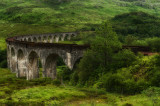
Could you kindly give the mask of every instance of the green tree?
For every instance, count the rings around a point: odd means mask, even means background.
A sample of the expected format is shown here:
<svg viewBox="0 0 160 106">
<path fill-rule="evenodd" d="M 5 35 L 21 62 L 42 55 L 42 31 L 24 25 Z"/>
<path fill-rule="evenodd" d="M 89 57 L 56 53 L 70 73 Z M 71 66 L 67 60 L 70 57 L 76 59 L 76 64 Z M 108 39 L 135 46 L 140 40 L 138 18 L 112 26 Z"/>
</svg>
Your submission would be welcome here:
<svg viewBox="0 0 160 106">
<path fill-rule="evenodd" d="M 110 71 L 112 67 L 113 61 L 113 57 L 114 53 L 116 53 L 122 47 L 120 41 L 119 41 L 116 33 L 112 30 L 112 27 L 109 22 L 108 24 L 107 22 L 100 27 L 96 30 L 96 34 L 97 34 L 94 40 L 92 40 L 91 44 L 91 48 L 85 52 L 84 56 L 80 62 L 80 63 L 77 70 L 78 71 L 79 81 L 81 84 L 85 84 L 87 80 L 88 82 L 88 84 L 93 84 L 102 74 Z"/>
</svg>

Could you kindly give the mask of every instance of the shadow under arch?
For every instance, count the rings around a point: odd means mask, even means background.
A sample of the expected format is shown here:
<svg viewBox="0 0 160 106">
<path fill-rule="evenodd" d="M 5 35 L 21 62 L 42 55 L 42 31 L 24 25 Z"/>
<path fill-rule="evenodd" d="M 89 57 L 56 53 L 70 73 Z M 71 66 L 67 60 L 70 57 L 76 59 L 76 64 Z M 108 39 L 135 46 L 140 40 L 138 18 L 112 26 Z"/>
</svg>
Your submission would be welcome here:
<svg viewBox="0 0 160 106">
<path fill-rule="evenodd" d="M 41 36 L 39 36 L 37 40 L 37 42 L 41 42 L 42 40 Z"/>
<path fill-rule="evenodd" d="M 69 36 L 69 34 L 66 34 L 64 38 L 64 41 L 67 41 Z"/>
<path fill-rule="evenodd" d="M 11 61 L 10 62 L 11 66 L 11 70 L 12 72 L 16 72 L 17 66 L 16 55 L 15 54 L 15 50 L 12 46 L 11 51 Z"/>
<path fill-rule="evenodd" d="M 28 66 L 27 79 L 27 80 L 36 79 L 34 78 L 39 78 L 39 71 L 40 71 L 39 67 L 39 63 L 41 62 L 39 57 L 37 53 L 35 51 L 31 51 L 28 57 L 28 62 L 29 62 Z"/>
<path fill-rule="evenodd" d="M 28 38 L 28 42 L 31 42 L 31 38 Z"/>
<path fill-rule="evenodd" d="M 11 49 L 11 57 L 14 57 L 15 55 L 15 51 L 13 47 Z"/>
<path fill-rule="evenodd" d="M 35 36 L 33 39 L 33 42 L 37 42 L 37 38 Z"/>
<path fill-rule="evenodd" d="M 45 64 L 45 77 L 49 77 L 53 79 L 55 79 L 57 75 L 57 67 L 60 66 L 64 66 L 68 67 L 64 62 L 64 61 L 61 56 L 57 55 L 59 54 L 52 53 L 51 55 L 50 53 L 46 59 Z"/>
<path fill-rule="evenodd" d="M 79 57 L 75 62 L 73 66 L 73 69 L 71 70 L 75 70 L 78 66 L 78 65 L 80 62 L 82 58 L 83 57 Z"/>
<path fill-rule="evenodd" d="M 23 51 L 20 49 L 19 48 L 17 57 L 18 63 L 18 68 L 17 66 L 18 72 L 18 77 L 26 77 L 26 71 L 27 69 L 25 61 L 26 63 L 25 58 Z"/>
<path fill-rule="evenodd" d="M 27 40 L 25 37 L 24 39 L 25 43 Z"/>
</svg>

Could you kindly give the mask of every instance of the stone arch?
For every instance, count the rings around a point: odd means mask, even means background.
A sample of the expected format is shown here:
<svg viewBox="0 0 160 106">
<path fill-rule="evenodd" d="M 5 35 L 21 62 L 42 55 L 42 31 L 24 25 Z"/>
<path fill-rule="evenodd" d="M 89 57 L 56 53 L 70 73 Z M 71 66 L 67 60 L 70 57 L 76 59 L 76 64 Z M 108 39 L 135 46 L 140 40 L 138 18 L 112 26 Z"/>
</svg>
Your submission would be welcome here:
<svg viewBox="0 0 160 106">
<path fill-rule="evenodd" d="M 18 77 L 25 77 L 26 75 L 26 66 L 25 61 L 26 63 L 25 58 L 23 51 L 20 49 L 19 48 L 17 57 L 18 63 L 18 68 L 17 66 L 18 72 Z"/>
<path fill-rule="evenodd" d="M 11 49 L 11 56 L 14 57 L 15 55 L 15 51 L 13 47 Z"/>
<path fill-rule="evenodd" d="M 71 37 L 75 37 L 75 34 L 71 34 Z"/>
<path fill-rule="evenodd" d="M 25 37 L 24 39 L 25 43 L 27 40 Z"/>
<path fill-rule="evenodd" d="M 35 36 L 33 39 L 33 42 L 37 42 L 37 38 Z"/>
<path fill-rule="evenodd" d="M 31 42 L 31 38 L 28 38 L 28 42 Z"/>
<path fill-rule="evenodd" d="M 42 42 L 47 42 L 47 37 L 45 36 L 43 36 Z"/>
<path fill-rule="evenodd" d="M 82 57 L 78 57 L 75 61 L 73 65 L 72 71 L 73 70 L 78 67 L 76 66 L 81 62 L 79 61 L 83 58 Z"/>
<path fill-rule="evenodd" d="M 63 34 L 60 34 L 59 37 L 59 41 L 64 41 Z"/>
<path fill-rule="evenodd" d="M 66 34 L 64 38 L 64 41 L 67 41 L 68 39 L 69 34 Z"/>
<path fill-rule="evenodd" d="M 56 77 L 56 66 L 57 58 L 60 57 L 56 54 L 52 54 L 48 55 L 48 57 L 46 58 L 45 65 L 45 76 L 47 77 L 51 77 L 49 78 L 55 79 Z"/>
<path fill-rule="evenodd" d="M 52 43 L 52 38 L 51 34 L 48 38 L 48 42 L 51 43 Z"/>
<path fill-rule="evenodd" d="M 40 36 L 38 38 L 38 42 L 41 42 L 42 40 Z"/>
<path fill-rule="evenodd" d="M 54 35 L 52 38 L 53 43 L 54 43 L 57 35 Z"/>
<path fill-rule="evenodd" d="M 32 79 L 39 78 L 39 69 L 38 64 L 39 66 L 39 62 L 38 59 L 39 61 L 39 56 L 38 55 L 35 51 L 31 51 L 28 57 L 28 69 L 27 78 L 28 80 Z"/>
<path fill-rule="evenodd" d="M 10 61 L 11 65 L 11 68 L 12 72 L 16 72 L 17 67 L 17 63 L 15 50 L 12 46 L 11 51 L 11 63 Z"/>
</svg>

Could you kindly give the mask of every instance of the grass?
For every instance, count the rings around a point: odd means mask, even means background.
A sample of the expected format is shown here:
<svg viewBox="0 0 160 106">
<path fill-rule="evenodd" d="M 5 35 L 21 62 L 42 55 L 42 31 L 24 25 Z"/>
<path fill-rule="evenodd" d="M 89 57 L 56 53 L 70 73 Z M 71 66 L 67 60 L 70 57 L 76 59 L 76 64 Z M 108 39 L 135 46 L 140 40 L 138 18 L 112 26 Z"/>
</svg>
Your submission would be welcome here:
<svg viewBox="0 0 160 106">
<path fill-rule="evenodd" d="M 139 3 L 143 3 L 143 6 L 137 6 L 136 1 L 132 2 L 125 2 L 121 0 L 100 0 L 102 1 L 96 0 L 77 0 L 61 3 L 55 2 L 57 1 L 47 0 L 13 0 L 15 1 L 7 0 L 2 0 L 0 4 L 0 49 L 5 49 L 6 47 L 4 41 L 7 37 L 18 35 L 35 34 L 49 33 L 60 32 L 65 32 L 80 31 L 91 30 L 95 27 L 100 24 L 104 21 L 113 17 L 116 15 L 123 13 L 127 13 L 133 11 L 143 11 L 149 13 L 153 15 L 160 16 L 160 12 L 155 10 L 160 10 L 159 1 L 157 0 L 150 0 L 150 2 L 147 1 Z M 147 7 L 148 5 L 152 7 L 152 6 L 155 8 L 149 8 Z M 83 44 L 80 42 L 76 43 L 79 44 Z"/>
<path fill-rule="evenodd" d="M 79 88 L 71 86 L 63 86 L 65 85 L 57 86 L 53 85 L 53 81 L 50 79 L 46 79 L 42 78 L 34 80 L 28 81 L 25 80 L 25 78 L 16 78 L 15 74 L 10 72 L 10 70 L 2 68 L 0 70 L 0 105 L 4 104 L 17 106 L 20 105 L 28 105 L 32 106 L 32 105 L 36 106 L 43 105 L 65 105 L 76 106 L 74 105 L 87 106 L 93 105 L 100 106 L 114 106 L 112 105 L 119 106 L 126 106 L 130 105 L 137 106 L 149 106 L 154 104 L 153 103 L 153 99 L 143 94 L 133 95 L 127 95 L 129 96 L 119 94 L 109 93 L 102 89 L 86 88 Z M 159 95 L 155 100 L 159 101 Z M 158 105 L 159 102 L 154 102 L 157 103 L 153 105 L 155 105 Z"/>
</svg>

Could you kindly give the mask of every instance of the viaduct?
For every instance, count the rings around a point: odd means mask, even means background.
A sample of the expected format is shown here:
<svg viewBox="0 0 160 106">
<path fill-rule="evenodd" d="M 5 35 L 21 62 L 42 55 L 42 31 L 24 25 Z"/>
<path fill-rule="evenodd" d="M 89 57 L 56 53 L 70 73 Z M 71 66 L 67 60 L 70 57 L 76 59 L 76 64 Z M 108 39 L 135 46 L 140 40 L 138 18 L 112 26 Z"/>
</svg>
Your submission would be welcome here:
<svg viewBox="0 0 160 106">
<path fill-rule="evenodd" d="M 7 56 L 8 68 L 14 73 L 16 73 L 16 76 L 19 77 L 26 77 L 28 81 L 29 80 L 34 79 L 39 77 L 39 62 L 41 62 L 42 66 L 42 71 L 43 77 L 49 77 L 53 79 L 57 78 L 56 77 L 56 60 L 60 57 L 62 58 L 64 62 L 68 67 L 68 68 L 73 69 L 74 65 L 77 60 L 83 56 L 83 52 L 90 46 L 84 45 L 68 44 L 64 44 L 58 43 L 59 41 L 70 40 L 72 36 L 73 37 L 77 35 L 78 34 L 73 32 L 71 33 L 61 33 L 47 34 L 37 35 L 19 36 L 13 37 L 6 39 L 7 45 Z"/>
<path fill-rule="evenodd" d="M 87 45 L 66 44 L 58 43 L 60 41 L 70 40 L 72 36 L 73 37 L 77 36 L 77 33 L 73 32 L 70 33 L 59 33 L 49 34 L 33 35 L 19 36 L 11 37 L 6 39 L 7 45 L 7 57 L 8 67 L 12 72 L 17 74 L 15 75 L 18 77 L 26 77 L 28 81 L 29 80 L 37 78 L 39 78 L 39 64 L 41 61 L 42 67 L 42 71 L 43 77 L 49 77 L 53 79 L 57 78 L 56 77 L 56 62 L 59 56 L 60 57 L 61 57 L 66 65 L 66 66 L 72 70 L 76 61 L 83 57 L 83 52 L 91 46 Z M 131 48 L 134 52 L 142 50 L 144 51 L 148 51 L 148 48 L 143 47 L 131 46 L 124 46 L 122 47 L 126 49 Z"/>
</svg>

